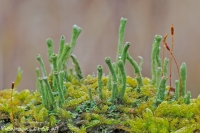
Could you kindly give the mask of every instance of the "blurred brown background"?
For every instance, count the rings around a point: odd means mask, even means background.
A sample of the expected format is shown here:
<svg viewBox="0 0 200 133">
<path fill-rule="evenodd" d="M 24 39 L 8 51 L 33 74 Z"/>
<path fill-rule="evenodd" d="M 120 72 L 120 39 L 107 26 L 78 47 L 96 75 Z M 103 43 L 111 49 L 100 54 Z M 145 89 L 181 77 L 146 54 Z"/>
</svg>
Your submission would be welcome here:
<svg viewBox="0 0 200 133">
<path fill-rule="evenodd" d="M 78 58 L 85 76 L 89 74 L 96 73 L 96 65 L 103 65 L 104 71 L 108 75 L 108 69 L 104 61 L 105 56 L 110 56 L 114 62 L 117 48 L 119 22 L 122 16 L 128 19 L 126 27 L 125 40 L 131 42 L 130 53 L 135 60 L 139 62 L 138 55 L 144 57 L 144 62 L 142 74 L 146 77 L 151 77 L 150 73 L 151 57 L 151 50 L 153 39 L 155 34 L 159 34 L 163 36 L 167 33 L 170 33 L 170 27 L 173 23 L 175 27 L 175 41 L 174 54 L 179 65 L 183 62 L 186 62 L 188 75 L 187 82 L 187 90 L 191 90 L 193 98 L 200 94 L 200 58 L 199 54 L 200 44 L 199 46 L 200 38 L 200 0 L 195 0 L 191 1 L 187 0 L 171 0 L 167 1 L 163 0 L 115 0 L 51 0 L 0 0 L 0 90 L 10 87 L 11 83 L 15 79 L 17 72 L 17 67 L 20 66 L 23 71 L 23 77 L 21 82 L 17 89 L 28 89 L 35 90 L 35 85 L 36 79 L 35 68 L 39 66 L 36 56 L 40 52 L 45 62 L 47 69 L 49 70 L 47 55 L 46 39 L 50 37 L 54 40 L 55 46 L 55 51 L 58 51 L 59 40 L 61 35 L 65 35 L 67 42 L 69 42 L 71 37 L 71 29 L 75 23 L 83 29 L 79 37 L 75 48 L 74 53 Z M 133 76 L 133 69 L 127 62 L 127 74 Z M 173 68 L 173 85 L 176 78 L 177 80 L 177 71 L 174 63 Z M 171 47 L 171 37 L 169 36 L 167 40 Z"/>
</svg>

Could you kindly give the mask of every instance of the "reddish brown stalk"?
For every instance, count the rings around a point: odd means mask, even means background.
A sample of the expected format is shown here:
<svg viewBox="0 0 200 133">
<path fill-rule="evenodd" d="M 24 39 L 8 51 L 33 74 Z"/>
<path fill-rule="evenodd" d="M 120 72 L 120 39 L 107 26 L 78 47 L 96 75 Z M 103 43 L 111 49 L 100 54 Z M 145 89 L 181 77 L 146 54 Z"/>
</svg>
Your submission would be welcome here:
<svg viewBox="0 0 200 133">
<path fill-rule="evenodd" d="M 168 34 L 166 34 L 163 40 L 164 46 L 164 47 L 168 48 L 167 49 L 170 53 L 170 88 L 168 92 L 168 96 L 170 92 L 172 87 L 172 82 L 171 84 L 172 76 L 172 53 L 169 47 L 166 42 L 166 37 L 167 39 Z"/>
<path fill-rule="evenodd" d="M 174 44 L 174 27 L 172 23 L 171 30 L 172 42 L 172 50 L 173 52 Z"/>
<path fill-rule="evenodd" d="M 172 58 L 173 54 L 172 54 L 174 47 L 174 27 L 172 23 L 171 29 L 172 43 L 172 48 L 170 54 L 170 88 L 172 88 L 171 84 L 172 74 Z M 170 91 L 169 89 L 168 94 L 169 96 Z M 174 56 L 173 58 L 175 59 Z M 176 64 L 177 64 L 177 63 L 176 62 Z M 178 70 L 179 72 L 179 69 Z M 179 77 L 179 79 L 180 79 L 180 78 Z"/>
<path fill-rule="evenodd" d="M 164 76 L 164 60 L 165 48 L 164 49 L 165 45 L 164 47 L 166 40 L 166 39 L 168 35 L 169 34 L 166 34 L 163 39 L 163 45 L 162 58 L 162 76 Z"/>
<path fill-rule="evenodd" d="M 171 28 L 172 42 L 172 49 L 170 50 L 166 42 L 166 37 L 168 36 L 165 36 L 163 41 L 164 43 L 164 44 L 170 53 L 170 88 L 172 88 L 172 81 L 171 83 L 172 75 L 172 58 L 174 58 L 174 61 L 175 59 L 172 53 L 173 52 L 174 44 L 174 27 L 172 24 Z M 168 94 L 169 96 L 170 91 L 169 89 Z M 176 62 L 177 61 L 175 61 L 175 62 Z"/>
<path fill-rule="evenodd" d="M 166 42 L 165 41 L 165 45 L 164 45 L 166 48 L 170 53 L 170 54 L 174 60 L 177 68 L 178 73 L 178 77 L 180 81 L 180 85 L 181 84 L 180 73 L 179 69 L 178 64 L 172 52 Z M 170 86 L 170 88 L 168 92 L 168 96 L 169 95 L 171 88 L 172 88 L 170 83 Z M 171 78 L 170 76 L 170 82 L 171 84 Z M 181 91 L 181 88 L 180 89 Z"/>
<path fill-rule="evenodd" d="M 172 72 L 172 54 L 171 54 L 170 55 L 170 88 L 173 86 L 171 86 Z M 171 28 L 172 42 L 172 47 L 171 52 L 172 53 L 173 52 L 174 42 L 173 43 L 174 35 L 174 28 L 172 24 Z M 169 93 L 168 92 L 168 94 L 169 94 Z"/>
<path fill-rule="evenodd" d="M 14 129 L 14 119 L 13 106 L 12 100 L 14 87 L 14 82 L 12 82 L 12 86 L 11 97 L 11 110 L 12 112 L 11 121 L 13 125 L 13 131 Z"/>
</svg>

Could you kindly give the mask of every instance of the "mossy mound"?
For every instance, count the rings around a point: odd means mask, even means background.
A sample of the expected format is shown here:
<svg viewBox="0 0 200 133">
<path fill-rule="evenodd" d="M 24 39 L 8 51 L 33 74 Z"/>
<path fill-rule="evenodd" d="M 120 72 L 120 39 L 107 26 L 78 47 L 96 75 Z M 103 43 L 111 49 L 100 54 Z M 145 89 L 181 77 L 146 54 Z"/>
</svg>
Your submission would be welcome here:
<svg viewBox="0 0 200 133">
<path fill-rule="evenodd" d="M 156 95 L 156 88 L 150 84 L 150 79 L 146 78 L 142 78 L 143 86 L 140 93 L 137 92 L 137 84 L 136 79 L 127 76 L 127 87 L 123 101 L 119 104 L 116 100 L 114 103 L 108 101 L 111 93 L 108 89 L 108 76 L 103 76 L 103 99 L 100 99 L 97 89 L 98 88 L 97 77 L 89 76 L 79 82 L 74 75 L 68 75 L 71 77 L 71 81 L 66 82 L 67 89 L 67 93 L 65 96 L 66 101 L 63 105 L 62 108 L 52 111 L 47 110 L 42 104 L 42 100 L 40 94 L 37 92 L 30 92 L 28 89 L 20 92 L 14 91 L 13 96 L 13 107 L 15 126 L 16 131 L 21 130 L 28 131 L 32 130 L 49 131 L 56 129 L 60 132 L 63 130 L 63 132 L 103 132 L 150 132 L 154 133 L 159 132 L 182 132 L 188 133 L 191 132 L 198 132 L 200 128 L 200 96 L 196 99 L 192 99 L 190 104 L 185 104 L 182 96 L 178 101 L 174 100 L 172 94 L 165 99 L 170 99 L 172 100 L 164 101 L 156 107 L 153 107 Z M 2 121 L 3 131 L 12 131 L 12 124 L 10 120 L 11 115 L 10 100 L 11 89 L 0 91 L 1 100 L 0 98 L 0 117 Z M 92 91 L 92 99 L 89 98 L 88 90 L 90 87 Z"/>
</svg>

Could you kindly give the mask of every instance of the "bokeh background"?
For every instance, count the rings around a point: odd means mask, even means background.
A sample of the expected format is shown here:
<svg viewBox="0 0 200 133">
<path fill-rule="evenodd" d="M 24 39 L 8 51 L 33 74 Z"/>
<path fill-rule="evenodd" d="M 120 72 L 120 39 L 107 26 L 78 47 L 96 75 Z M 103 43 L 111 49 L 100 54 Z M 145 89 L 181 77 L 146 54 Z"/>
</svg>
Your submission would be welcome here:
<svg viewBox="0 0 200 133">
<path fill-rule="evenodd" d="M 151 77 L 151 51 L 153 39 L 155 34 L 159 34 L 163 36 L 167 33 L 170 34 L 170 27 L 173 23 L 175 27 L 175 41 L 174 54 L 179 65 L 183 62 L 186 62 L 188 75 L 187 78 L 187 90 L 191 91 L 193 97 L 197 97 L 200 92 L 200 36 L 200 0 L 195 0 L 191 1 L 187 0 L 145 0 L 85 0 L 27 0 L 0 0 L 0 90 L 10 88 L 11 82 L 15 80 L 17 73 L 17 68 L 20 66 L 23 71 L 23 78 L 17 89 L 19 90 L 26 89 L 35 90 L 36 80 L 35 68 L 39 66 L 39 63 L 36 59 L 36 54 L 41 53 L 49 73 L 49 66 L 47 56 L 47 51 L 46 38 L 53 38 L 55 45 L 55 51 L 58 51 L 59 39 L 62 34 L 66 37 L 67 42 L 70 42 L 72 26 L 76 24 L 82 28 L 82 32 L 77 41 L 77 45 L 73 53 L 77 56 L 80 62 L 82 70 L 85 76 L 89 74 L 96 73 L 96 65 L 103 65 L 104 71 L 108 75 L 108 69 L 104 60 L 105 56 L 110 56 L 113 61 L 115 60 L 117 48 L 119 21 L 122 16 L 128 19 L 125 34 L 125 41 L 131 42 L 131 46 L 129 50 L 132 57 L 139 63 L 138 55 L 144 57 L 144 63 L 142 73 L 144 77 Z M 127 62 L 127 75 L 134 76 L 133 68 Z M 176 68 L 174 63 L 173 68 L 173 81 L 178 78 Z M 171 47 L 171 36 L 169 36 L 167 42 Z M 165 55 L 169 57 L 170 54 Z"/>
</svg>

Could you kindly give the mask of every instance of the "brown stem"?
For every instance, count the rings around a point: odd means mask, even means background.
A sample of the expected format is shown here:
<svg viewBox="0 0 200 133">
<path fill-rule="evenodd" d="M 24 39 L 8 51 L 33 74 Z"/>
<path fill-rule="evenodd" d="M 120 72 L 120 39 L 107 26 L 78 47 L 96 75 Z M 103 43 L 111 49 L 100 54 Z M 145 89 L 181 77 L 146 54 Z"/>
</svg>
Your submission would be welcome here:
<svg viewBox="0 0 200 133">
<path fill-rule="evenodd" d="M 173 86 L 171 86 L 172 72 L 172 57 L 175 59 L 173 56 L 172 51 L 173 53 L 174 43 L 174 27 L 172 24 L 171 28 L 172 42 L 172 49 L 170 51 L 170 88 Z M 169 92 L 168 91 L 168 93 L 169 93 Z"/>
<path fill-rule="evenodd" d="M 172 42 L 172 50 L 173 52 L 174 44 L 174 27 L 172 23 L 171 30 Z"/>
<path fill-rule="evenodd" d="M 174 60 L 178 71 L 178 77 L 180 81 L 180 84 L 181 84 L 181 79 L 180 79 L 180 71 L 179 70 L 178 64 L 171 50 L 170 49 L 166 42 L 165 42 L 165 46 L 170 53 L 170 54 Z M 169 95 L 170 92 L 170 89 L 169 88 L 168 95 Z M 172 88 L 170 83 L 170 88 Z M 181 90 L 181 86 L 180 86 L 180 90 Z M 171 72 L 170 73 L 171 73 Z M 171 80 L 171 79 L 170 79 Z M 171 82 L 171 81 L 170 82 Z"/>
<path fill-rule="evenodd" d="M 12 82 L 12 86 L 11 97 L 11 108 L 12 114 L 11 119 L 13 126 L 13 132 L 14 130 L 14 119 L 13 106 L 12 100 L 14 87 L 14 82 Z"/>
<path fill-rule="evenodd" d="M 170 88 L 172 88 L 171 82 L 172 78 L 172 53 L 169 47 L 166 42 L 166 39 L 168 35 L 166 34 L 163 40 L 164 46 L 164 47 L 168 48 L 167 49 L 170 53 L 170 77 L 169 75 L 170 79 Z M 169 88 L 168 94 L 169 96 L 170 90 Z"/>
<path fill-rule="evenodd" d="M 172 23 L 171 29 L 172 43 L 172 49 L 170 51 L 170 88 L 172 88 L 171 84 L 172 72 L 172 58 L 173 56 L 175 63 L 176 61 L 172 53 L 174 48 L 174 27 Z M 170 92 L 169 90 L 168 94 L 168 96 Z M 179 71 L 178 67 L 177 70 Z M 177 66 L 177 63 L 176 64 Z M 180 78 L 179 77 L 179 79 L 180 79 Z"/>
</svg>

